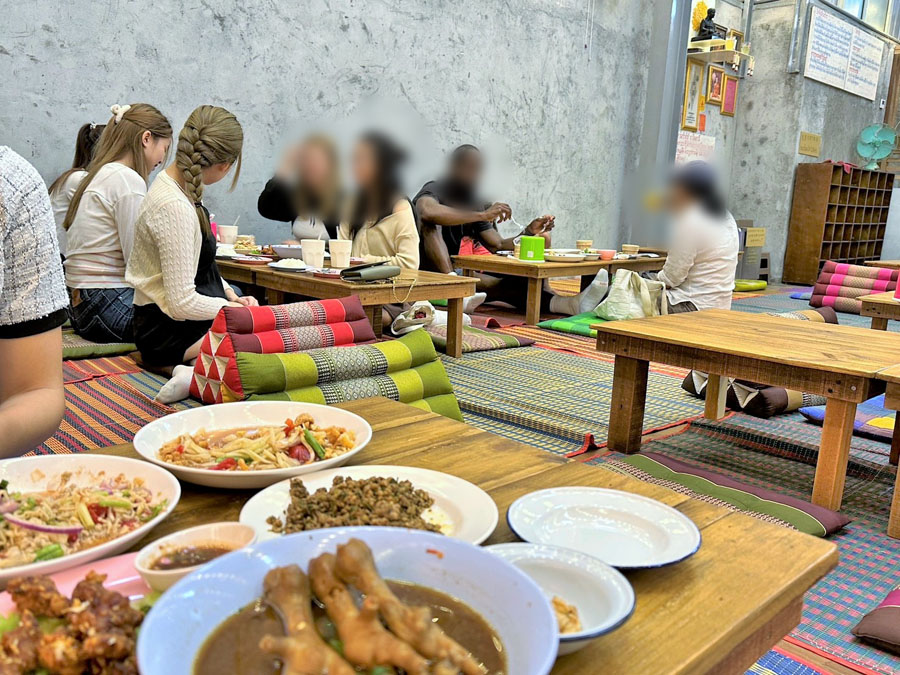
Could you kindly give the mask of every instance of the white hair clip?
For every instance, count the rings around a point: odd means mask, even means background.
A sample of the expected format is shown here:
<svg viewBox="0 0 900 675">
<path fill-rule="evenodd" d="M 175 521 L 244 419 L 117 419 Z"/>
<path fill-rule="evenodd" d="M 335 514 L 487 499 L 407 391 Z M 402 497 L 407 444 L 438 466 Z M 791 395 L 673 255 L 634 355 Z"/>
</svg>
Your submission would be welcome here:
<svg viewBox="0 0 900 675">
<path fill-rule="evenodd" d="M 110 108 L 111 114 L 115 116 L 115 123 L 118 124 L 122 119 L 125 113 L 132 107 L 128 104 L 124 105 L 113 104 Z"/>
</svg>

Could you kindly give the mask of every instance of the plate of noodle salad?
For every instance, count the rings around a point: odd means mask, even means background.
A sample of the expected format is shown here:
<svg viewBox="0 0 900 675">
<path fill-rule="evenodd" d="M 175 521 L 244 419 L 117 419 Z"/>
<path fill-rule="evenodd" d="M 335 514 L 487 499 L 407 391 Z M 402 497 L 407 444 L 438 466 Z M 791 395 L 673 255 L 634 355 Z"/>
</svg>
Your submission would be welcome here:
<svg viewBox="0 0 900 675">
<path fill-rule="evenodd" d="M 121 552 L 142 537 L 169 515 L 179 501 L 181 490 L 177 479 L 169 472 L 136 459 L 87 454 L 11 458 L 0 463 L 0 589 L 9 579 L 26 574 L 48 574 Z"/>
<path fill-rule="evenodd" d="M 264 487 L 294 476 L 343 465 L 349 461 L 367 445 L 373 435 L 370 425 L 358 415 L 340 408 L 310 403 L 283 401 L 255 401 L 218 404 L 178 412 L 153 421 L 138 431 L 133 442 L 138 454 L 175 474 L 179 479 L 205 486 L 241 489 Z"/>
</svg>

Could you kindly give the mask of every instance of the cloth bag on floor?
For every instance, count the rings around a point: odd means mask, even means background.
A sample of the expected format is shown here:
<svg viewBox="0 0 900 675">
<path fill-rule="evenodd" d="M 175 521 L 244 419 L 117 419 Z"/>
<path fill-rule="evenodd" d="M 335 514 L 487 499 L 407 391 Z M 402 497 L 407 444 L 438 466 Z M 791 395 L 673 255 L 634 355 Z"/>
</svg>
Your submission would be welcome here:
<svg viewBox="0 0 900 675">
<path fill-rule="evenodd" d="M 639 274 L 630 270 L 620 270 L 615 275 L 606 298 L 595 308 L 594 313 L 599 317 L 606 320 L 623 320 L 655 316 L 668 313 L 668 307 L 664 282 L 642 278 Z"/>
</svg>

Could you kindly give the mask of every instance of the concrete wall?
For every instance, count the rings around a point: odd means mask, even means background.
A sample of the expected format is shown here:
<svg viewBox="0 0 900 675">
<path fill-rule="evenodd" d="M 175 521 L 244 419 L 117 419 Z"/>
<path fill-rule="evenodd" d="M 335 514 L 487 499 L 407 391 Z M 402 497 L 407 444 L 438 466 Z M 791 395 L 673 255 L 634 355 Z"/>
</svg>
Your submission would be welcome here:
<svg viewBox="0 0 900 675">
<path fill-rule="evenodd" d="M 787 73 L 791 32 L 795 10 L 795 0 L 757 5 L 754 12 L 751 40 L 756 60 L 755 76 L 741 82 L 734 153 L 732 163 L 730 206 L 736 217 L 750 219 L 767 228 L 767 249 L 771 254 L 772 277 L 780 279 L 787 238 L 795 167 L 798 162 L 816 162 L 831 159 L 856 163 L 855 142 L 859 132 L 864 126 L 883 119 L 883 111 L 879 110 L 880 99 L 886 96 L 890 73 L 890 50 L 886 43 L 879 89 L 874 102 L 806 78 L 800 73 Z M 823 135 L 822 155 L 818 158 L 799 155 L 797 151 L 800 130 Z"/>
<path fill-rule="evenodd" d="M 501 0 L 311 0 L 302 3 L 259 0 L 176 0 L 61 3 L 54 0 L 6 3 L 0 27 L 0 138 L 34 163 L 48 182 L 69 164 L 76 129 L 85 121 L 105 122 L 110 103 L 148 101 L 163 110 L 177 129 L 196 104 L 215 103 L 232 109 L 245 126 L 245 168 L 234 194 L 217 185 L 207 192 L 207 203 L 223 224 L 241 216 L 241 229 L 269 242 L 287 237 L 288 227 L 262 220 L 255 211 L 256 196 L 275 165 L 282 146 L 302 123 L 354 121 L 343 128 L 366 126 L 376 106 L 410 139 L 417 157 L 407 183 L 411 193 L 439 170 L 442 152 L 461 142 L 481 143 L 509 156 L 508 166 L 498 161 L 506 188 L 485 196 L 510 201 L 519 223 L 543 212 L 556 213 L 560 245 L 588 235 L 600 245 L 619 244 L 622 175 L 632 170 L 641 127 L 652 12 L 669 1 L 606 0 L 596 4 L 591 27 L 590 4 L 580 0 L 522 0 L 512 3 Z"/>
</svg>

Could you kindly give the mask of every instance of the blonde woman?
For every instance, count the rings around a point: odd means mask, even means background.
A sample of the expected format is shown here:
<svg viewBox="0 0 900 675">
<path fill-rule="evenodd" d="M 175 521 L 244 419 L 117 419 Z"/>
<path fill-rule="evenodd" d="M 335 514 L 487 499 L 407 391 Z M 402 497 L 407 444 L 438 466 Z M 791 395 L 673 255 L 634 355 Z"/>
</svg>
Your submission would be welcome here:
<svg viewBox="0 0 900 675">
<path fill-rule="evenodd" d="M 132 342 L 133 290 L 125 281 L 125 268 L 132 249 L 134 223 L 146 193 L 149 174 L 165 159 L 171 142 L 172 128 L 165 116 L 150 104 L 137 104 L 111 107 L 112 116 L 103 130 L 86 173 L 72 197 L 62 224 L 67 240 L 65 269 L 70 298 L 69 318 L 78 335 L 96 342 Z"/>
<path fill-rule="evenodd" d="M 234 115 L 221 107 L 202 105 L 192 112 L 179 135 L 174 162 L 156 177 L 143 204 L 136 223 L 134 247 L 128 263 L 126 280 L 135 287 L 134 329 L 135 341 L 145 364 L 157 367 L 175 366 L 195 359 L 199 352 L 200 343 L 220 308 L 230 305 L 236 306 L 257 304 L 253 298 L 239 298 L 220 275 L 215 262 L 216 242 L 210 227 L 209 215 L 202 203 L 203 187 L 221 181 L 236 163 L 232 189 L 239 178 L 243 138 L 242 127 Z"/>
</svg>

